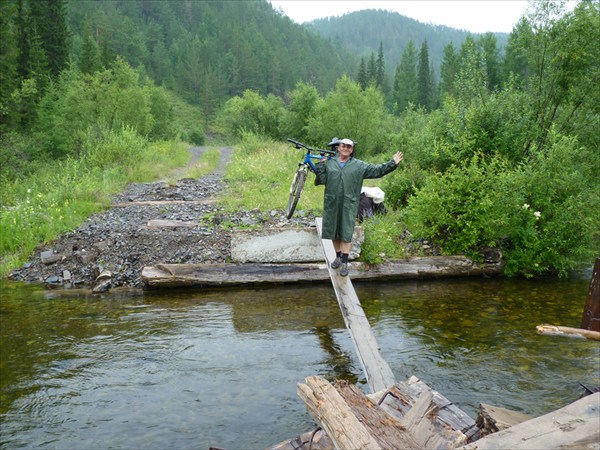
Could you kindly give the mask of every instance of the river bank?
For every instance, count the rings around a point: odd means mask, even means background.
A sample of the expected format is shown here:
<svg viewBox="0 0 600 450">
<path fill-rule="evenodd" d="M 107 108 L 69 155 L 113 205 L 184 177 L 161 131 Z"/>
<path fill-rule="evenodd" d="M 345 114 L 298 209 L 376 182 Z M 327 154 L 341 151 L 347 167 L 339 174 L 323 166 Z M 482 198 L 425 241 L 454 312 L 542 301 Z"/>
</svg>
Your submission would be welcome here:
<svg viewBox="0 0 600 450">
<path fill-rule="evenodd" d="M 9 274 L 11 280 L 43 284 L 49 287 L 94 287 L 101 278 L 105 280 L 104 288 L 128 287 L 143 288 L 142 269 L 161 264 L 223 264 L 231 261 L 231 237 L 237 228 L 259 227 L 263 229 L 310 228 L 315 226 L 315 215 L 298 211 L 292 219 L 286 219 L 283 209 L 225 211 L 215 200 L 227 187 L 223 177 L 225 169 L 233 154 L 233 147 L 218 147 L 222 157 L 217 167 L 212 173 L 196 179 L 184 178 L 171 185 L 163 180 L 151 183 L 132 183 L 120 194 L 113 196 L 110 209 L 90 217 L 76 229 L 64 234 L 52 243 L 40 245 L 25 265 Z M 415 254 L 423 256 L 439 256 L 439 251 L 432 245 L 416 240 L 411 244 Z M 191 147 L 194 162 L 208 147 Z"/>
</svg>

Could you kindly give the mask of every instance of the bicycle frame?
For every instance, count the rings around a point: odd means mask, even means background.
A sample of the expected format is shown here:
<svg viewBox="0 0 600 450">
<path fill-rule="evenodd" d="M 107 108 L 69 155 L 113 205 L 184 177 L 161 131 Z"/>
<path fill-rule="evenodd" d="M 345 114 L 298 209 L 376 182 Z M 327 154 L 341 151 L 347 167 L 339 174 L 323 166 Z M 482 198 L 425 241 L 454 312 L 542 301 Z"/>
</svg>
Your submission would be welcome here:
<svg viewBox="0 0 600 450">
<path fill-rule="evenodd" d="M 300 165 L 308 166 L 313 173 L 316 173 L 316 168 L 312 160 L 314 159 L 318 160 L 327 159 L 336 154 L 336 152 L 329 150 L 318 149 L 314 149 L 299 142 L 288 138 L 288 141 L 294 144 L 296 149 L 305 148 L 306 152 L 303 160 L 297 165 L 302 166 Z M 313 152 L 318 154 L 313 154 Z"/>
<path fill-rule="evenodd" d="M 305 148 L 306 152 L 303 160 L 299 163 L 290 187 L 290 193 L 286 213 L 286 218 L 290 220 L 295 210 L 302 192 L 307 178 L 307 174 L 309 169 L 314 173 L 316 173 L 316 168 L 312 160 L 321 160 L 330 158 L 336 152 L 329 150 L 314 149 L 292 139 L 287 139 L 294 144 L 296 149 Z"/>
</svg>

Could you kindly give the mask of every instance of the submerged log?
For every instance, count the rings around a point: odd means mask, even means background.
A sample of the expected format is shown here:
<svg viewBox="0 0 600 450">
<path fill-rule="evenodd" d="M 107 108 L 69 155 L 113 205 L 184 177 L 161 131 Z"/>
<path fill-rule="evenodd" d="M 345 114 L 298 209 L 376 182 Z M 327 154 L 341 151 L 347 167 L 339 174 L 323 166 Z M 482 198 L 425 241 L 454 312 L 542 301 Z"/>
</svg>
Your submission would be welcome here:
<svg viewBox="0 0 600 450">
<path fill-rule="evenodd" d="M 326 263 L 282 264 L 260 264 L 256 263 L 236 264 L 160 264 L 143 268 L 141 278 L 146 285 L 156 287 L 236 286 L 251 284 L 258 284 L 304 282 L 324 282 L 330 279 Z M 418 257 L 377 265 L 355 262 L 349 263 L 350 275 L 353 280 L 380 280 L 434 278 L 439 277 L 498 275 L 502 274 L 502 267 L 497 264 L 478 265 L 468 258 L 460 256 L 440 256 L 438 257 Z"/>
<path fill-rule="evenodd" d="M 564 407 L 537 418 L 520 423 L 497 433 L 491 434 L 460 448 L 466 450 L 503 449 L 576 449 L 597 448 L 600 441 L 600 428 L 599 424 L 600 404 L 600 392 L 582 398 Z"/>
<path fill-rule="evenodd" d="M 592 340 L 600 340 L 600 332 L 584 329 L 559 326 L 543 324 L 536 326 L 536 330 L 537 330 L 539 334 L 554 335 L 579 338 L 584 338 Z"/>
</svg>

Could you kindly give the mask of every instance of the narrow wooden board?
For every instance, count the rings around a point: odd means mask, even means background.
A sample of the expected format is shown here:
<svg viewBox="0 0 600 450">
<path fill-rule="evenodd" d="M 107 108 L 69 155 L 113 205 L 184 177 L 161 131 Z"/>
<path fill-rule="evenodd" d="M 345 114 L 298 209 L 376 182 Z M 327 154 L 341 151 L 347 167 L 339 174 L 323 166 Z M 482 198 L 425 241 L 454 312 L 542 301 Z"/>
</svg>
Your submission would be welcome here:
<svg viewBox="0 0 600 450">
<path fill-rule="evenodd" d="M 346 326 L 350 332 L 358 356 L 364 370 L 368 385 L 373 393 L 390 387 L 395 384 L 395 378 L 388 364 L 384 359 L 363 309 L 353 287 L 350 276 L 341 277 L 337 270 L 332 269 L 326 264 Z M 335 251 L 331 240 L 321 239 L 324 252 L 327 261 L 335 260 Z M 321 237 L 322 223 L 322 218 L 316 219 L 318 233 Z"/>
</svg>

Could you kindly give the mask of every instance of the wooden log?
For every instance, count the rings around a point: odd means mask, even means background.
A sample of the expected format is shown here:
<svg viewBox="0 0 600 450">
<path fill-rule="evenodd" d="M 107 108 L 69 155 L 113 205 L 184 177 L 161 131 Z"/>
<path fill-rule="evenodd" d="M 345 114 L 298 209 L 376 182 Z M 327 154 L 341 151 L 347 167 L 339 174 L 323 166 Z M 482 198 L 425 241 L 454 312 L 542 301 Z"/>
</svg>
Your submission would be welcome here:
<svg viewBox="0 0 600 450">
<path fill-rule="evenodd" d="M 381 449 L 380 445 L 352 412 L 347 404 L 334 387 L 328 381 L 316 376 L 310 376 L 305 379 L 306 384 L 298 383 L 297 388 L 298 395 L 305 403 L 309 413 L 321 426 L 333 442 L 336 449 Z"/>
<path fill-rule="evenodd" d="M 293 263 L 269 264 L 248 263 L 244 264 L 163 264 L 143 267 L 141 278 L 146 285 L 156 287 L 168 287 L 239 286 L 247 284 L 260 284 L 306 282 L 325 282 L 330 280 L 326 264 L 310 263 L 297 264 Z M 438 257 L 418 257 L 376 265 L 355 262 L 349 263 L 350 275 L 353 280 L 383 280 L 416 279 L 462 276 L 500 275 L 503 271 L 497 266 L 478 266 L 469 259 L 461 256 L 442 256 Z"/>
<path fill-rule="evenodd" d="M 479 407 L 478 415 L 476 421 L 477 426 L 481 429 L 481 437 L 503 430 L 522 422 L 533 419 L 531 417 L 522 413 L 482 403 Z"/>
<path fill-rule="evenodd" d="M 400 421 L 389 415 L 355 386 L 346 382 L 337 382 L 336 389 L 339 393 L 355 416 L 374 438 L 381 447 L 385 449 L 417 449 L 426 448 L 418 443 L 404 424 Z"/>
<path fill-rule="evenodd" d="M 600 406 L 600 392 L 584 397 L 564 407 L 537 418 L 532 419 L 518 424 L 499 432 L 491 434 L 460 448 L 466 450 L 505 449 L 572 449 L 576 448 L 585 449 L 597 448 L 600 441 L 600 426 L 599 422 Z"/>
<path fill-rule="evenodd" d="M 423 402 L 430 394 L 431 398 L 428 417 L 437 436 L 434 441 L 428 442 L 419 442 L 429 448 L 452 447 L 473 441 L 480 437 L 480 431 L 473 419 L 444 396 L 413 376 L 406 381 L 396 383 L 391 389 L 369 396 L 377 401 L 386 412 L 399 420 L 406 420 L 407 415 L 416 413 L 411 413 L 412 408 L 419 402 Z"/>
<path fill-rule="evenodd" d="M 350 277 L 341 277 L 338 271 L 330 268 L 327 263 L 328 271 L 345 324 L 349 331 L 359 359 L 363 368 L 369 386 L 373 392 L 392 387 L 395 383 L 395 378 L 391 369 L 381 353 L 380 348 L 373 333 L 370 325 L 354 289 Z M 335 259 L 335 251 L 331 240 L 320 239 L 326 261 Z M 319 237 L 321 236 L 322 220 L 318 217 L 316 221 Z"/>
<path fill-rule="evenodd" d="M 580 338 L 584 338 L 592 340 L 600 340 L 600 332 L 583 329 L 543 324 L 535 327 L 539 334 L 553 335 L 571 337 Z"/>
</svg>

